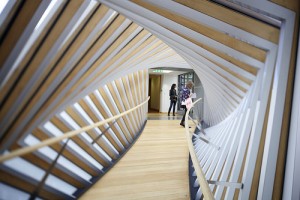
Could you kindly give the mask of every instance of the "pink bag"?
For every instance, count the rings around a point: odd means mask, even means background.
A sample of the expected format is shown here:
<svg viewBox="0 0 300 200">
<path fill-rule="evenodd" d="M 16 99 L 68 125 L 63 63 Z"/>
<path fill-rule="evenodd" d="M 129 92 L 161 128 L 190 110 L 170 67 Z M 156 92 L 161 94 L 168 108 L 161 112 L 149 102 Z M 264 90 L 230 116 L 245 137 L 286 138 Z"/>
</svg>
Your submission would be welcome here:
<svg viewBox="0 0 300 200">
<path fill-rule="evenodd" d="M 185 102 L 187 109 L 190 109 L 192 106 L 192 100 L 193 99 L 189 98 L 188 99 L 187 98 Z"/>
</svg>

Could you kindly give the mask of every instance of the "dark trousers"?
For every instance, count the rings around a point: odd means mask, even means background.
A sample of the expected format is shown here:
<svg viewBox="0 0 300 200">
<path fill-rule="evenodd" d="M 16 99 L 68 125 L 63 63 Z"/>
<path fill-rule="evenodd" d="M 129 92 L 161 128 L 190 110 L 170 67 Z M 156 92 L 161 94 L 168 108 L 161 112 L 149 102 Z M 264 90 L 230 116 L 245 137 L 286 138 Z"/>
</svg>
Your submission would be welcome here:
<svg viewBox="0 0 300 200">
<path fill-rule="evenodd" d="M 186 106 L 184 105 L 182 105 L 181 108 L 184 108 L 184 114 L 181 121 L 181 124 L 185 124 L 185 118 L 187 110 Z"/>
<path fill-rule="evenodd" d="M 168 113 L 169 115 L 172 107 L 173 105 L 173 114 L 175 114 L 175 110 L 176 104 L 178 102 L 170 100 L 170 105 Z"/>
</svg>

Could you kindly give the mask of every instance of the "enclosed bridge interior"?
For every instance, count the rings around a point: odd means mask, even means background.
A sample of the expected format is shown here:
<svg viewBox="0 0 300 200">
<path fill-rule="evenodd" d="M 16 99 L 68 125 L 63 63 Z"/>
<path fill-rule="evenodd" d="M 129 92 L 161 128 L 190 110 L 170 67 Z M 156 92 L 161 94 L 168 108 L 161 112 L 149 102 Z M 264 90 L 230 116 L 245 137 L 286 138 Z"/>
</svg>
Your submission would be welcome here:
<svg viewBox="0 0 300 200">
<path fill-rule="evenodd" d="M 299 119 L 300 85 L 299 18 L 300 4 L 299 0 L 210 0 L 36 0 L 1 0 L 0 5 L 0 171 L 0 198 L 5 200 L 12 199 L 80 199 L 98 181 L 122 159 L 127 150 L 135 145 L 147 124 L 149 76 L 148 69 L 160 67 L 192 69 L 201 81 L 204 91 L 202 120 L 208 127 L 202 130 L 206 134 L 206 140 L 201 136 L 202 132 L 192 138 L 192 145 L 208 188 L 214 199 L 272 199 L 297 200 L 300 194 L 300 141 Z M 200 183 L 195 199 L 209 199 Z M 182 135 L 187 131 L 181 127 Z M 110 199 L 104 196 L 97 199 Z"/>
</svg>

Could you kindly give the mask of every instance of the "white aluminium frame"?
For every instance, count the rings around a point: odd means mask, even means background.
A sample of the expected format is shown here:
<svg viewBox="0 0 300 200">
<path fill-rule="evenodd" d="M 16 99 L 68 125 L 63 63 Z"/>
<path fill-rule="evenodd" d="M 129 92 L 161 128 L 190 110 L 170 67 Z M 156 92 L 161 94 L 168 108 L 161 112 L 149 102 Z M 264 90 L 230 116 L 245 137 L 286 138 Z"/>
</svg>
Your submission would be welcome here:
<svg viewBox="0 0 300 200">
<path fill-rule="evenodd" d="M 283 195 L 282 199 L 300 199 L 300 170 L 300 126 L 299 128 L 300 120 L 300 108 L 299 104 L 300 100 L 300 39 L 298 42 L 298 51 L 296 68 L 294 88 L 293 97 L 292 110 L 290 126 L 287 157 L 284 184 Z M 297 35 L 300 37 L 300 30 Z"/>
</svg>

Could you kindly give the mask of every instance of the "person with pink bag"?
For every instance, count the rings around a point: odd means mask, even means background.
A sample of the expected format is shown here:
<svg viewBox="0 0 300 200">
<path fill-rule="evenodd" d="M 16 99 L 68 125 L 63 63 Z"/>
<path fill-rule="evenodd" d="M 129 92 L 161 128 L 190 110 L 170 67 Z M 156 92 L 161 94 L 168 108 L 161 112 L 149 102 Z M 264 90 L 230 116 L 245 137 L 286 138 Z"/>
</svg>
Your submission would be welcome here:
<svg viewBox="0 0 300 200">
<path fill-rule="evenodd" d="M 190 97 L 191 97 L 191 90 L 194 84 L 192 81 L 188 81 L 186 84 L 186 85 L 183 89 L 181 97 L 181 108 L 184 108 L 184 114 L 180 123 L 181 126 L 185 127 L 185 117 L 187 110 L 187 106 L 188 108 L 192 105 L 192 101 Z"/>
</svg>

